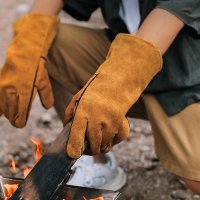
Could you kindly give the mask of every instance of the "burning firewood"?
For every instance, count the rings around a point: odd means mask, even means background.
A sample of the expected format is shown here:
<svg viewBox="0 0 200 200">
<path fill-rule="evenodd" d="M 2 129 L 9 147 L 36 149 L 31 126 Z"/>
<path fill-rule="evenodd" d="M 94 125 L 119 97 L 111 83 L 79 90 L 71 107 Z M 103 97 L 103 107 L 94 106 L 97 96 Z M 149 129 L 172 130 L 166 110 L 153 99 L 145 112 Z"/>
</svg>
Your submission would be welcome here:
<svg viewBox="0 0 200 200">
<path fill-rule="evenodd" d="M 43 151 L 44 147 L 43 149 L 44 146 L 42 142 L 40 142 L 42 141 L 37 138 L 32 138 L 31 140 L 36 146 L 35 158 L 36 162 L 37 163 L 40 159 L 42 157 Z"/>
<path fill-rule="evenodd" d="M 17 184 L 4 184 L 6 197 L 5 200 L 9 200 L 9 199 L 16 190 L 17 189 L 19 185 Z"/>
<path fill-rule="evenodd" d="M 35 144 L 36 148 L 35 153 L 35 158 L 36 164 L 42 156 L 43 152 L 44 146 L 42 142 L 42 141 L 37 138 L 32 138 L 31 141 Z M 4 184 L 5 192 L 6 199 L 4 200 L 8 200 L 16 190 L 18 188 L 19 184 Z M 16 168 L 16 161 L 13 159 L 11 162 L 11 171 L 15 173 L 16 173 L 17 169 Z M 24 176 L 24 178 L 29 174 L 32 168 L 27 168 L 29 167 L 25 168 L 23 172 Z"/>
<path fill-rule="evenodd" d="M 102 197 L 96 197 L 98 198 L 93 199 L 95 198 L 92 199 L 88 199 L 91 200 L 104 200 L 104 198 Z M 88 200 L 87 198 L 83 197 L 83 200 Z"/>
<path fill-rule="evenodd" d="M 14 172 L 18 171 L 16 169 L 16 162 L 17 161 L 13 160 L 11 161 L 11 165 L 13 172 Z"/>
<path fill-rule="evenodd" d="M 66 200 L 115 200 L 119 197 L 119 193 L 117 192 L 103 190 L 87 188 L 70 186 L 66 185 L 60 192 L 59 194 L 52 197 L 51 199 Z M 9 192 L 7 191 L 9 190 L 12 192 L 12 188 L 14 189 L 15 185 L 20 185 L 23 180 L 24 179 L 10 178 L 4 178 L 0 176 L 0 200 L 9 200 L 10 196 L 9 194 L 9 196 L 5 198 L 5 193 Z M 5 184 L 10 186 L 14 186 L 9 189 L 8 189 L 4 187 Z"/>
<path fill-rule="evenodd" d="M 66 146 L 69 136 L 71 128 L 71 122 L 69 122 L 55 140 L 48 148 L 45 153 L 41 158 L 42 147 L 40 146 L 41 142 L 36 140 L 32 140 L 36 146 L 36 160 L 38 162 L 31 171 L 30 173 L 24 180 L 3 178 L 3 184 L 8 184 L 13 185 L 13 190 L 15 189 L 13 184 L 17 183 L 19 186 L 12 196 L 8 195 L 7 199 L 17 200 L 22 199 L 30 199 L 45 200 L 49 199 L 70 200 L 84 200 L 83 196 L 85 196 L 87 200 L 103 200 L 103 197 L 108 200 L 113 200 L 117 198 L 119 194 L 111 191 L 107 191 L 96 189 L 67 186 L 66 183 L 69 179 L 71 174 L 71 168 L 76 160 L 69 157 L 66 153 Z M 3 186 L 3 194 L 5 198 L 6 190 Z M 27 172 L 31 169 L 26 169 Z"/>
<path fill-rule="evenodd" d="M 44 146 L 42 142 L 42 141 L 37 138 L 32 138 L 31 141 L 35 144 L 36 148 L 35 153 L 35 159 L 36 163 L 39 161 L 42 156 L 43 152 Z M 9 199 L 16 190 L 18 188 L 19 184 L 4 184 L 5 192 L 6 197 L 5 200 L 9 200 Z M 16 172 L 16 162 L 17 161 L 13 160 L 11 162 L 11 170 L 12 172 Z M 26 177 L 30 172 L 32 168 L 28 168 L 28 167 L 24 169 L 23 174 L 24 172 L 24 177 Z M 104 200 L 104 198 L 102 197 L 100 197 L 89 199 L 85 197 L 83 197 L 83 200 Z M 68 199 L 62 199 L 65 200 L 70 200 Z"/>
</svg>

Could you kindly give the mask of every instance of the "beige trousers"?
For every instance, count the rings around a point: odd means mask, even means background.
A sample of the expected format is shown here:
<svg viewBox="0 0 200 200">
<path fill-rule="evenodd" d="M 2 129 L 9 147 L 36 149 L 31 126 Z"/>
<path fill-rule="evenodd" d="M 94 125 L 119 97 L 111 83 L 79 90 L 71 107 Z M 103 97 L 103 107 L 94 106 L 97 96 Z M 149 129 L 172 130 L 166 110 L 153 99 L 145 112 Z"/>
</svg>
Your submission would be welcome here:
<svg viewBox="0 0 200 200">
<path fill-rule="evenodd" d="M 152 127 L 155 143 L 156 152 L 162 166 L 166 169 L 174 173 L 179 176 L 193 180 L 200 181 L 200 110 L 200 103 L 196 103 L 189 106 L 179 113 L 173 116 L 167 116 L 157 100 L 153 95 L 143 95 L 133 107 L 129 110 L 128 115 L 129 116 L 137 118 L 148 119 Z M 69 93 L 74 94 L 80 90 L 91 76 L 93 75 L 99 66 L 105 59 L 107 53 L 110 46 L 110 43 L 105 34 L 104 30 L 98 30 L 71 25 L 60 25 L 59 31 L 48 56 L 47 68 L 50 76 L 53 79 Z"/>
</svg>

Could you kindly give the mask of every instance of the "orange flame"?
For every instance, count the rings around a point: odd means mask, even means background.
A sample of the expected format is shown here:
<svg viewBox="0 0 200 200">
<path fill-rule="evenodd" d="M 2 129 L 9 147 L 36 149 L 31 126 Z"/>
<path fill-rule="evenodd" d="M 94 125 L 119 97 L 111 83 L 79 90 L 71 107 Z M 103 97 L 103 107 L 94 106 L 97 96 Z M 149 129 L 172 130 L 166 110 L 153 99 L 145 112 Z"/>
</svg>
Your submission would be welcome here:
<svg viewBox="0 0 200 200">
<path fill-rule="evenodd" d="M 40 140 L 36 138 L 32 138 L 31 140 L 36 146 L 35 158 L 36 162 L 38 162 L 42 156 L 43 150 L 43 146 L 44 146 L 42 142 Z M 17 184 L 4 184 L 6 195 L 6 196 L 5 200 L 9 200 L 13 193 L 15 192 L 19 185 Z M 25 177 L 29 174 L 32 169 L 33 168 L 26 168 L 23 170 L 24 176 Z M 12 159 L 11 166 L 13 171 L 16 172 L 16 162 L 13 160 Z M 92 199 L 86 199 L 83 195 L 83 200 L 104 200 L 104 198 L 103 197 L 99 197 Z M 66 200 L 65 198 L 62 200 Z"/>
<path fill-rule="evenodd" d="M 87 199 L 87 198 L 83 196 L 83 200 L 104 200 L 104 198 L 102 197 L 98 197 L 94 199 Z M 68 200 L 65 198 L 63 199 L 61 200 Z"/>
<path fill-rule="evenodd" d="M 94 199 L 89 199 L 90 200 L 104 200 L 104 198 L 102 197 L 98 197 Z M 83 195 L 83 200 L 88 200 L 87 197 L 86 199 Z"/>
<path fill-rule="evenodd" d="M 4 184 L 6 195 L 6 199 L 4 200 L 8 200 L 16 190 L 18 188 L 18 184 Z"/>
<path fill-rule="evenodd" d="M 31 141 L 36 145 L 36 149 L 35 158 L 36 162 L 38 162 L 42 156 L 43 150 L 43 144 L 40 140 L 36 138 L 32 138 Z"/>
<path fill-rule="evenodd" d="M 14 172 L 18 171 L 16 169 L 16 164 L 15 160 L 12 160 L 11 162 L 11 166 L 13 171 Z"/>
<path fill-rule="evenodd" d="M 40 159 L 42 155 L 43 151 L 43 144 L 40 140 L 36 138 L 32 138 L 31 140 L 36 146 L 35 159 L 37 163 Z M 16 190 L 18 188 L 18 184 L 4 184 L 4 185 L 6 192 L 6 196 L 5 200 L 8 200 Z M 11 163 L 11 167 L 13 172 L 16 172 L 16 164 L 15 160 L 12 160 Z M 33 168 L 26 168 L 23 170 L 24 176 L 25 177 L 29 174 L 32 169 Z"/>
<path fill-rule="evenodd" d="M 36 162 L 38 162 L 42 156 L 43 150 L 43 143 L 37 138 L 32 138 L 31 140 L 36 146 L 35 158 Z M 29 174 L 32 169 L 33 168 L 26 168 L 23 170 L 24 176 L 25 177 Z"/>
<path fill-rule="evenodd" d="M 33 168 L 26 168 L 23 170 L 24 178 L 26 178 L 26 177 L 30 172 L 32 169 Z"/>
</svg>

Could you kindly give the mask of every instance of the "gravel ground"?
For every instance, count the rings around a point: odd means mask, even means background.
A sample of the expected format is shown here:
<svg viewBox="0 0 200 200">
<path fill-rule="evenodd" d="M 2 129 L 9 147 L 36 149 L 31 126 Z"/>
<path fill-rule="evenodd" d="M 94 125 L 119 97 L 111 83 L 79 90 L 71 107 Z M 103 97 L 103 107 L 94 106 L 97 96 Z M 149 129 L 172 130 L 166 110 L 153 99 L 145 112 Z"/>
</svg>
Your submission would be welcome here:
<svg viewBox="0 0 200 200">
<path fill-rule="evenodd" d="M 128 181 L 126 185 L 122 190 L 122 194 L 121 199 L 126 200 L 195 200 L 200 199 L 200 197 L 189 192 L 179 181 L 176 177 L 158 166 L 158 161 L 155 155 L 152 135 L 150 126 L 148 122 L 140 120 L 130 119 L 131 128 L 132 132 L 130 137 L 127 141 L 123 142 L 114 148 L 115 153 L 119 164 L 126 172 L 128 176 Z M 34 145 L 30 142 L 30 138 L 35 137 L 39 138 L 45 143 L 50 143 L 62 129 L 62 125 L 53 109 L 47 111 L 42 108 L 37 97 L 34 103 L 27 126 L 23 129 L 15 129 L 9 124 L 5 118 L 1 117 L 0 120 L 0 145 L 1 149 L 0 154 L 0 174 L 4 176 L 22 176 L 22 169 L 28 166 L 32 166 L 34 163 L 33 153 L 34 149 Z M 0 65 L 2 65 L 5 58 L 5 51 L 12 34 L 11 24 L 28 10 L 32 0 L 8 0 L 6 1 L 0 0 L 0 52 Z M 83 26 L 101 27 L 105 26 L 101 19 L 100 13 L 97 11 L 93 16 L 89 23 L 82 23 Z M 73 23 L 80 23 L 67 16 L 62 13 L 61 15 L 64 22 Z M 17 172 L 12 172 L 10 165 L 12 159 L 17 160 Z"/>
</svg>

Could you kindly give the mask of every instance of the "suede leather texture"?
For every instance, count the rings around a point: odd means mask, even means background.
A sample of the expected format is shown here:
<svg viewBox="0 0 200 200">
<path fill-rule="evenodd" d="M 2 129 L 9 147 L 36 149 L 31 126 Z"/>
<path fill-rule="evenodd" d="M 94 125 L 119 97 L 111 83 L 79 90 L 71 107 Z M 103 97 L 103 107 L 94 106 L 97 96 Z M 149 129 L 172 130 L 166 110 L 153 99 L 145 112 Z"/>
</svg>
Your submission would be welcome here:
<svg viewBox="0 0 200 200">
<path fill-rule="evenodd" d="M 162 67 L 162 59 L 160 51 L 153 44 L 139 37 L 128 34 L 118 34 L 111 46 L 105 61 L 99 68 L 94 75 L 78 93 L 73 98 L 66 110 L 65 115 L 65 123 L 71 120 L 73 121 L 69 139 L 67 146 L 67 154 L 73 158 L 77 158 L 81 156 L 85 147 L 84 146 L 85 140 L 87 140 L 89 145 L 89 154 L 94 155 L 98 154 L 101 152 L 105 153 L 111 150 L 113 146 L 125 139 L 129 136 L 129 126 L 126 114 L 130 108 L 138 99 L 148 84 Z"/>
<path fill-rule="evenodd" d="M 10 121 L 13 126 L 20 128 L 24 127 L 26 123 L 31 105 L 38 91 L 42 103 L 45 108 L 50 108 L 53 104 L 54 101 L 49 80 L 47 71 L 44 67 L 47 53 L 56 34 L 57 27 L 59 23 L 59 19 L 58 17 L 39 14 L 34 14 L 29 14 L 16 22 L 13 26 L 14 36 L 7 50 L 6 59 L 5 63 L 0 73 L 0 114 L 4 114 L 6 118 Z"/>
</svg>

